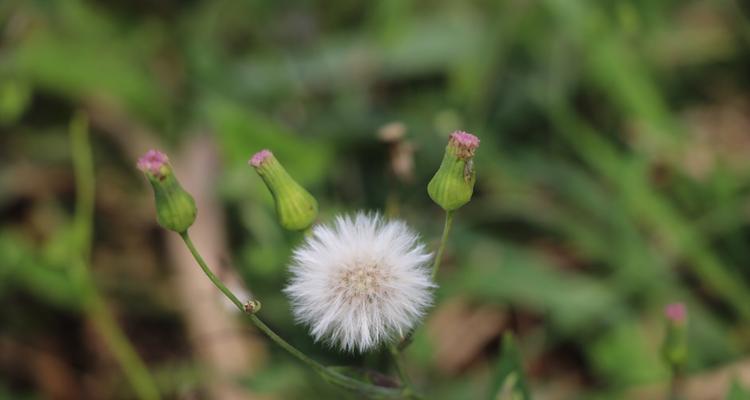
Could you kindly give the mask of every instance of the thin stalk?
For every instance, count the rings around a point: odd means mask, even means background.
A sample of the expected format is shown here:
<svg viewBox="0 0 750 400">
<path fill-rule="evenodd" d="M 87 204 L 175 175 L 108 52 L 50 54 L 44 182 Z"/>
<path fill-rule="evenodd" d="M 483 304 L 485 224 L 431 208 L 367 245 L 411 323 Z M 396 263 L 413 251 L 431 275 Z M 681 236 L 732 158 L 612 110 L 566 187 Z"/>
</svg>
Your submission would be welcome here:
<svg viewBox="0 0 750 400">
<path fill-rule="evenodd" d="M 253 324 L 279 346 L 293 356 L 320 373 L 327 375 L 331 373 L 326 367 L 307 356 L 302 352 L 286 341 L 277 334 L 269 327 L 255 314 L 247 314 Z M 179 234 L 183 240 L 196 261 L 206 275 L 211 281 L 239 310 L 244 311 L 244 305 L 231 290 L 228 289 L 224 284 L 210 269 L 194 245 L 187 231 Z"/>
<path fill-rule="evenodd" d="M 390 344 L 388 348 L 393 360 L 395 366 L 403 387 L 403 393 L 404 397 L 409 398 L 417 398 L 413 386 L 403 363 L 400 352 L 398 348 L 395 344 Z"/>
<path fill-rule="evenodd" d="M 142 399 L 160 399 L 159 391 L 147 368 L 133 347 L 113 316 L 109 311 L 103 298 L 97 290 L 93 290 L 88 301 L 88 314 L 97 330 L 102 337 L 122 368 L 128 380 L 133 387 L 138 397 Z"/>
<path fill-rule="evenodd" d="M 454 213 L 453 211 L 446 211 L 444 228 L 441 239 L 434 261 L 432 271 L 432 276 L 433 280 L 435 279 L 441 263 L 448 238 L 452 225 Z"/>
<path fill-rule="evenodd" d="M 285 350 L 291 355 L 310 367 L 326 380 L 353 391 L 363 393 L 369 393 L 376 397 L 383 398 L 391 398 L 398 393 L 395 389 L 376 386 L 353 378 L 326 367 L 309 357 L 279 336 L 256 315 L 251 311 L 246 311 L 244 304 L 219 279 L 210 269 L 203 258 L 195 247 L 186 231 L 180 234 L 183 240 L 196 261 L 211 281 L 237 308 L 247 314 L 253 324 L 266 335 L 276 344 Z M 419 399 L 418 395 L 412 394 L 411 398 Z"/>
<path fill-rule="evenodd" d="M 670 379 L 669 385 L 669 389 L 668 400 L 680 400 L 681 398 L 682 378 L 682 374 L 679 368 L 672 368 L 672 375 Z"/>
<path fill-rule="evenodd" d="M 437 252 L 433 262 L 432 271 L 432 279 L 435 280 L 442 261 L 443 255 L 453 223 L 454 211 L 446 211 L 443 231 Z M 413 331 L 407 335 L 396 348 L 400 351 L 404 350 L 413 342 Z"/>
<path fill-rule="evenodd" d="M 114 356 L 138 398 L 145 400 L 156 400 L 160 398 L 159 391 L 146 366 L 127 338 L 108 309 L 102 295 L 97 288 L 90 271 L 90 262 L 95 194 L 95 177 L 92 153 L 88 137 L 88 128 L 85 116 L 79 114 L 73 120 L 70 128 L 72 153 L 76 186 L 76 204 L 74 222 L 74 227 L 76 242 L 76 253 L 73 263 L 73 273 L 81 287 L 83 306 L 87 315 L 92 321 L 97 331 L 102 337 L 105 343 Z"/>
</svg>

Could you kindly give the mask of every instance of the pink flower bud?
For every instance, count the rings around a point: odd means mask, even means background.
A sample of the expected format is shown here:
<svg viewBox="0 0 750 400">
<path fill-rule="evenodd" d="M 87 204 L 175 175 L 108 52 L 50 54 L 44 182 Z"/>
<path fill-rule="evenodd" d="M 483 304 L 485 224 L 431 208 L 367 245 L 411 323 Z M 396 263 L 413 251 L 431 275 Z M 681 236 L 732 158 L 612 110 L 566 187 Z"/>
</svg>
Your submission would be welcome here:
<svg viewBox="0 0 750 400">
<path fill-rule="evenodd" d="M 273 196 L 279 222 L 285 229 L 294 230 L 303 230 L 311 226 L 317 216 L 318 206 L 316 199 L 293 179 L 269 150 L 265 149 L 254 154 L 248 162 L 262 179 Z"/>
<path fill-rule="evenodd" d="M 469 133 L 462 131 L 456 131 L 451 134 L 439 169 L 428 184 L 428 193 L 432 200 L 447 211 L 452 211 L 461 207 L 470 201 L 472 196 L 476 177 L 474 167 L 473 158 L 480 142 L 479 138 Z"/>
<path fill-rule="evenodd" d="M 664 313 L 667 319 L 672 322 L 677 324 L 681 324 L 685 321 L 687 316 L 687 312 L 686 308 L 684 304 L 680 302 L 668 304 L 665 308 Z"/>
<path fill-rule="evenodd" d="M 151 149 L 144 155 L 138 160 L 137 165 L 138 169 L 145 173 L 150 173 L 158 178 L 162 177 L 163 168 L 168 162 L 168 157 L 163 153 L 155 149 Z"/>
<path fill-rule="evenodd" d="M 181 186 L 176 178 L 165 154 L 157 150 L 151 149 L 137 161 L 137 166 L 144 174 L 150 183 L 154 192 L 158 223 L 165 228 L 183 234 L 195 221 L 197 210 L 194 199 Z"/>
<path fill-rule="evenodd" d="M 449 142 L 449 146 L 453 146 L 457 157 L 464 160 L 469 159 L 473 157 L 477 148 L 479 147 L 480 141 L 478 137 L 464 131 L 455 131 L 450 135 Z"/>
<path fill-rule="evenodd" d="M 273 155 L 270 150 L 264 149 L 263 149 L 252 156 L 248 163 L 252 166 L 256 168 L 260 166 L 266 159 Z"/>
</svg>

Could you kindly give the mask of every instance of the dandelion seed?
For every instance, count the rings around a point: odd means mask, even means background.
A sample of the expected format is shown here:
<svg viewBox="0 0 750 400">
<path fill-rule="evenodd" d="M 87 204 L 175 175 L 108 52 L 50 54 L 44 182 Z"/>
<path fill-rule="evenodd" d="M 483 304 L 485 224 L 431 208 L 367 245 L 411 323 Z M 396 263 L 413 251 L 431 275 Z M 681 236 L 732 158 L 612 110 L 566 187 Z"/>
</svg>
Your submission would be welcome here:
<svg viewBox="0 0 750 400">
<path fill-rule="evenodd" d="M 386 342 L 398 339 L 410 331 L 423 316 L 426 309 L 431 303 L 433 285 L 428 265 L 431 255 L 427 253 L 417 234 L 401 221 L 387 221 L 378 215 L 359 213 L 355 217 L 339 216 L 332 226 L 319 225 L 314 227 L 312 234 L 295 252 L 291 268 L 291 280 L 285 291 L 291 301 L 294 314 L 298 322 L 308 326 L 314 338 L 344 350 L 364 352 Z"/>
</svg>

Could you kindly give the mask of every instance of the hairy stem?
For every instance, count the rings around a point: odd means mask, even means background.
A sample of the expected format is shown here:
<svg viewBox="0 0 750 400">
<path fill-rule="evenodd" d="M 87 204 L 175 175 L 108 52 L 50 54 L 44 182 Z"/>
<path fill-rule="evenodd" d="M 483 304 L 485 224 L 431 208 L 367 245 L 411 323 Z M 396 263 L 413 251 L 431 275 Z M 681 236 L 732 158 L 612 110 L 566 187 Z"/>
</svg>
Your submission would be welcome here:
<svg viewBox="0 0 750 400">
<path fill-rule="evenodd" d="M 86 313 L 121 367 L 126 378 L 139 398 L 145 400 L 155 400 L 160 398 L 159 391 L 145 364 L 141 359 L 109 310 L 91 275 L 89 261 L 91 250 L 95 193 L 95 177 L 92 153 L 88 137 L 88 128 L 85 116 L 79 114 L 73 120 L 70 128 L 72 153 L 76 186 L 76 202 L 74 222 L 74 228 L 76 243 L 76 255 L 72 263 L 74 275 L 81 289 L 83 304 Z"/>
<path fill-rule="evenodd" d="M 444 228 L 441 239 L 434 261 L 432 271 L 432 276 L 433 280 L 436 278 L 443 256 L 444 251 L 452 225 L 453 221 L 454 211 L 446 211 Z"/>
</svg>

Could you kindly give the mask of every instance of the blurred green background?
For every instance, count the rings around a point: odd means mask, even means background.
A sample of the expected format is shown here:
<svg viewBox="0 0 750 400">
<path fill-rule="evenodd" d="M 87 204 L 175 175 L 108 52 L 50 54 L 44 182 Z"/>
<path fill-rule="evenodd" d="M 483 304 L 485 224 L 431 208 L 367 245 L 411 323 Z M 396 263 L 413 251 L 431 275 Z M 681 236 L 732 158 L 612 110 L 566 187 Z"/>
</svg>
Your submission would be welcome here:
<svg viewBox="0 0 750 400">
<path fill-rule="evenodd" d="M 287 278 L 285 265 L 300 237 L 278 228 L 270 196 L 246 161 L 256 151 L 268 147 L 321 204 L 321 222 L 343 211 L 380 210 L 409 221 L 433 247 L 442 230 L 442 212 L 426 195 L 426 185 L 439 164 L 449 132 L 460 128 L 480 136 L 475 199 L 458 212 L 438 284 L 437 303 L 405 355 L 414 382 L 431 399 L 490 399 L 502 332 L 515 332 L 533 394 L 540 399 L 664 398 L 669 372 L 660 361 L 664 305 L 678 299 L 688 305 L 690 355 L 686 373 L 687 399 L 723 398 L 736 374 L 750 369 L 750 116 L 750 7 L 740 1 L 566 0 L 315 2 L 231 0 L 150 1 L 6 0 L 0 1 L 0 399 L 128 399 L 144 395 L 130 383 L 151 376 L 165 399 L 219 398 L 306 399 L 357 398 L 319 380 L 222 305 L 215 290 L 202 297 L 191 294 L 207 281 L 191 279 L 197 267 L 156 223 L 150 189 L 134 164 L 139 155 L 157 145 L 169 154 L 183 183 L 198 199 L 199 216 L 194 241 L 223 275 L 263 300 L 262 317 L 292 343 L 329 365 L 355 365 L 391 372 L 386 354 L 347 355 L 314 343 L 303 327 L 295 325 L 281 290 Z M 123 374 L 122 362 L 141 374 Z"/>
</svg>

